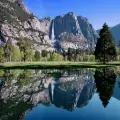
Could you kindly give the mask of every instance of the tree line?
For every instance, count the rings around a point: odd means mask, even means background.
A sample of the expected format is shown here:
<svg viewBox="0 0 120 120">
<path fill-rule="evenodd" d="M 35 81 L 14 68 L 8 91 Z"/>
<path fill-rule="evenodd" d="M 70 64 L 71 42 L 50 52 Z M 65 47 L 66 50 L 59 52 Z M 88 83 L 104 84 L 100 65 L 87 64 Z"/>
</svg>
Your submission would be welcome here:
<svg viewBox="0 0 120 120">
<path fill-rule="evenodd" d="M 56 51 L 50 51 L 44 50 L 40 51 L 34 50 L 33 46 L 32 45 L 28 39 L 24 38 L 17 38 L 17 45 L 13 45 L 11 40 L 8 40 L 4 45 L 0 47 L 0 62 L 19 62 L 36 61 L 94 61 L 95 59 L 94 55 L 88 53 L 88 51 L 81 51 L 83 50 L 69 48 L 68 51 L 61 52 L 54 50 Z"/>
<path fill-rule="evenodd" d="M 104 64 L 110 61 L 115 61 L 120 59 L 120 41 L 118 47 L 115 45 L 115 41 L 109 28 L 107 24 L 105 23 L 103 26 L 103 27 L 100 32 L 99 37 L 97 41 L 96 47 L 94 52 L 90 52 L 89 50 L 84 50 L 68 48 L 68 49 L 69 50 L 60 52 L 58 51 L 49 51 L 45 50 L 39 51 L 35 50 L 29 40 L 25 38 L 17 38 L 17 44 L 16 46 L 12 44 L 11 40 L 8 40 L 4 45 L 0 47 L 0 62 L 18 62 L 25 61 L 23 62 L 30 61 L 95 61 L 100 62 Z"/>
</svg>

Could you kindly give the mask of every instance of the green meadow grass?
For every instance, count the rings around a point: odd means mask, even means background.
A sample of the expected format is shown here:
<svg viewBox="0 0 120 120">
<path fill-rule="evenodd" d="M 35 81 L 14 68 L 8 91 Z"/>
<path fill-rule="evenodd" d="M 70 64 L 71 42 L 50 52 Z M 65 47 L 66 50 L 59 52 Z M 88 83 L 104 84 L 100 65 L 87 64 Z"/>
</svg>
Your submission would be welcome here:
<svg viewBox="0 0 120 120">
<path fill-rule="evenodd" d="M 45 68 L 59 68 L 57 69 L 61 68 L 59 69 L 66 68 L 94 68 L 105 67 L 109 67 L 120 66 L 120 62 L 112 62 L 105 64 L 101 64 L 94 62 L 71 62 L 55 61 L 50 61 L 52 62 L 48 61 L 50 62 L 46 61 L 48 62 L 14 62 L 0 63 L 0 67 L 1 69 L 6 68 L 12 68 L 10 69 L 15 68 L 42 68 L 40 69 Z"/>
</svg>

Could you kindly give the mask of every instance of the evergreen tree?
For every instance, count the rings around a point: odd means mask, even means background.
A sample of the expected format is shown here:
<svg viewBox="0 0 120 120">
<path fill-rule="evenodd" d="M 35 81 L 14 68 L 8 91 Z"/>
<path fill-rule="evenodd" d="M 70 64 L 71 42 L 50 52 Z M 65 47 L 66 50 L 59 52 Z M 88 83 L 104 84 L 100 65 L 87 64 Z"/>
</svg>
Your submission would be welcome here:
<svg viewBox="0 0 120 120">
<path fill-rule="evenodd" d="M 35 52 L 35 56 L 34 57 L 36 61 L 40 61 L 40 52 L 36 50 Z"/>
<path fill-rule="evenodd" d="M 28 70 L 23 70 L 19 75 L 17 78 L 17 84 L 18 84 L 20 89 L 24 87 L 25 85 L 29 85 L 30 84 L 32 79 L 31 79 L 30 75 L 32 74 L 32 71 Z"/>
<path fill-rule="evenodd" d="M 115 43 L 111 32 L 110 31 L 110 30 L 107 24 L 105 23 L 103 26 L 103 27 L 100 32 L 100 36 L 97 42 L 95 51 L 94 55 L 95 53 L 95 59 L 99 61 L 99 62 L 103 62 L 104 64 L 109 61 L 116 60 L 116 57 L 117 55 Z"/>
<path fill-rule="evenodd" d="M 46 50 L 42 50 L 42 54 L 41 52 L 42 57 L 47 57 L 47 51 Z"/>
<path fill-rule="evenodd" d="M 97 92 L 99 93 L 99 97 L 102 102 L 103 106 L 106 107 L 108 105 L 109 101 L 111 98 L 113 94 L 114 87 L 117 75 L 116 77 L 116 75 L 113 69 L 108 68 L 105 68 L 101 69 L 97 69 L 95 72 L 95 76 L 94 74 L 96 84 Z"/>
<path fill-rule="evenodd" d="M 119 55 L 120 53 L 120 39 L 118 45 L 119 51 Z"/>
<path fill-rule="evenodd" d="M 72 48 L 68 48 L 68 55 L 67 53 L 68 57 L 68 60 L 71 61 L 72 61 L 72 58 L 73 52 Z"/>
</svg>

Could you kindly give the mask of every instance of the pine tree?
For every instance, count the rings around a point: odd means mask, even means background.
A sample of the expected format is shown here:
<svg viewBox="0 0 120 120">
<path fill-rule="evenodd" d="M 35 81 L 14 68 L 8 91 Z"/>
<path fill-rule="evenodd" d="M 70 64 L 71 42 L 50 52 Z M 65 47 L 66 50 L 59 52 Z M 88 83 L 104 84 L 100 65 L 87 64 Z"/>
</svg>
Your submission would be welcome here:
<svg viewBox="0 0 120 120">
<path fill-rule="evenodd" d="M 105 64 L 107 62 L 111 61 L 116 60 L 117 55 L 116 48 L 115 44 L 114 39 L 111 32 L 110 31 L 110 30 L 107 24 L 105 23 L 103 26 L 103 27 L 100 32 L 100 36 L 97 42 L 95 51 L 94 55 L 95 53 L 95 59 L 99 62 L 103 62 Z"/>
<path fill-rule="evenodd" d="M 43 57 L 47 57 L 47 53 L 49 53 L 45 50 L 42 50 L 41 56 Z"/>
<path fill-rule="evenodd" d="M 68 48 L 68 54 L 67 52 L 68 58 L 69 59 L 67 60 L 72 61 L 72 58 L 73 52 L 72 48 Z"/>
<path fill-rule="evenodd" d="M 35 51 L 35 56 L 34 57 L 36 61 L 40 61 L 40 52 L 39 51 Z"/>
<path fill-rule="evenodd" d="M 108 104 L 110 99 L 111 99 L 112 95 L 113 95 L 114 87 L 116 80 L 117 75 L 115 74 L 114 69 L 106 68 L 102 68 L 100 69 L 96 69 L 95 74 L 94 76 L 96 85 L 97 91 L 99 95 L 100 100 L 101 100 L 104 107 L 107 107 Z"/>
<path fill-rule="evenodd" d="M 120 53 L 120 39 L 118 45 L 119 51 L 119 55 Z"/>
</svg>

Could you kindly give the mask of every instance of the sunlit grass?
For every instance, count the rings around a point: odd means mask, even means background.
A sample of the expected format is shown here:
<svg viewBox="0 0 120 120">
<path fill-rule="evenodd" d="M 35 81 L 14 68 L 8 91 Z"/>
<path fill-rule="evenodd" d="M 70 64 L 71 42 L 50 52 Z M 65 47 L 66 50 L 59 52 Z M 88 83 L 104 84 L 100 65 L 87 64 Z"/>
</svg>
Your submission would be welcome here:
<svg viewBox="0 0 120 120">
<path fill-rule="evenodd" d="M 105 64 L 101 64 L 94 62 L 70 62 L 66 61 L 68 62 L 58 61 L 49 61 L 45 62 L 14 62 L 0 63 L 0 68 L 15 68 L 19 67 L 20 68 L 24 68 L 22 67 L 27 68 L 27 67 L 30 68 L 35 68 L 33 67 L 38 68 L 64 68 L 79 67 L 77 68 L 82 67 L 89 67 L 87 68 L 91 67 L 89 68 L 104 67 L 109 67 L 116 66 L 120 66 L 120 62 L 116 61 L 118 62 L 111 62 L 107 64 L 103 65 Z"/>
</svg>

